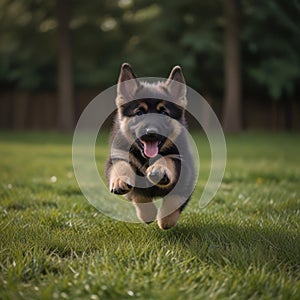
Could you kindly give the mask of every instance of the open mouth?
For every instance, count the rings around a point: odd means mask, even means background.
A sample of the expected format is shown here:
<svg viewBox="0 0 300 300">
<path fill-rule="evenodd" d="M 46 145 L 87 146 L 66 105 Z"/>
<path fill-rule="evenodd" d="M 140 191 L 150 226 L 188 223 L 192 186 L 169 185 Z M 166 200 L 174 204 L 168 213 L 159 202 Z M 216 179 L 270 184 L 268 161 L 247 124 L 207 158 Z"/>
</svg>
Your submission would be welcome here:
<svg viewBox="0 0 300 300">
<path fill-rule="evenodd" d="M 160 149 L 163 143 L 163 139 L 161 136 L 157 135 L 149 137 L 150 136 L 146 135 L 144 136 L 143 136 L 138 139 L 138 143 L 141 147 L 143 150 L 144 155 L 149 158 L 152 158 L 158 155 Z"/>
</svg>

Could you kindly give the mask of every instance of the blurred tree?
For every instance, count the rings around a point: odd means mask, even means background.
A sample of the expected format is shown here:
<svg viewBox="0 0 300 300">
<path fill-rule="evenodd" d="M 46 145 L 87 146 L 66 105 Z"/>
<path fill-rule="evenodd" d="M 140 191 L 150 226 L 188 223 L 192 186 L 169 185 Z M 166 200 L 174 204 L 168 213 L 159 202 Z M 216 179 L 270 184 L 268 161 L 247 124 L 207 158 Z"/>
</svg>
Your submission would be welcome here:
<svg viewBox="0 0 300 300">
<path fill-rule="evenodd" d="M 56 21 L 54 17 L 54 7 L 52 1 L 46 3 L 36 0 L 2 0 L 0 3 L 0 37 L 1 41 L 0 46 L 0 86 L 3 88 L 9 87 L 33 90 L 40 88 L 54 88 L 55 84 L 55 71 L 56 67 L 54 41 L 54 34 L 56 26 Z"/>
<path fill-rule="evenodd" d="M 191 0 L 182 1 L 178 0 L 169 1 L 163 0 L 155 4 L 151 1 L 137 0 L 131 8 L 125 14 L 127 22 L 131 25 L 131 32 L 132 36 L 128 41 L 126 49 L 126 55 L 133 64 L 145 74 L 156 76 L 166 77 L 171 67 L 178 64 L 182 66 L 188 84 L 202 93 L 208 94 L 213 97 L 221 98 L 223 81 L 223 72 L 222 63 L 223 59 L 222 28 L 222 4 L 221 0 L 209 1 L 202 1 L 198 2 Z"/>
<path fill-rule="evenodd" d="M 70 32 L 69 26 L 70 14 L 70 0 L 57 0 L 56 4 L 57 6 L 58 35 L 58 103 L 58 116 L 59 126 L 61 130 L 66 132 L 70 131 L 74 129 L 74 117 L 73 87 L 72 68 L 71 55 Z"/>
<path fill-rule="evenodd" d="M 243 0 L 243 18 L 246 22 L 242 35 L 244 64 L 245 92 L 253 97 L 262 99 L 267 98 L 274 99 L 272 111 L 279 111 L 279 101 L 284 102 L 285 116 L 285 128 L 289 130 L 292 126 L 292 119 L 293 107 L 297 106 L 295 102 L 299 96 L 299 89 L 297 90 L 300 84 L 300 27 L 299 23 L 300 7 L 300 0 L 284 1 L 275 1 L 269 0 L 261 1 Z M 274 118 L 278 115 L 273 113 Z M 273 120 L 274 125 L 277 120 Z"/>
<path fill-rule="evenodd" d="M 242 39 L 244 46 L 244 50 L 246 67 L 244 69 L 246 72 L 245 77 L 251 82 L 255 82 L 258 87 L 263 87 L 272 99 L 278 100 L 283 96 L 291 95 L 300 79 L 300 42 L 299 38 L 300 32 L 299 18 L 300 12 L 300 0 L 284 1 L 279 1 L 267 0 L 263 1 L 255 0 L 243 0 L 243 13 L 245 21 L 245 25 L 242 35 Z"/>
<path fill-rule="evenodd" d="M 224 0 L 225 24 L 225 50 L 224 54 L 225 74 L 225 85 L 223 109 L 223 127 L 226 132 L 236 133 L 241 130 L 241 68 L 240 45 L 240 17 L 239 0 Z"/>
<path fill-rule="evenodd" d="M 69 82 L 63 88 L 68 86 L 73 79 L 75 88 L 91 88 L 101 90 L 116 82 L 121 62 L 129 61 L 139 76 L 157 76 L 166 77 L 173 65 L 180 64 L 183 68 L 188 84 L 206 96 L 210 96 L 214 106 L 219 108 L 224 94 L 224 87 L 229 85 L 229 81 L 223 82 L 229 69 L 224 67 L 224 53 L 229 56 L 232 51 L 225 51 L 224 30 L 227 23 L 224 14 L 223 5 L 234 0 L 197 1 L 191 0 L 162 0 L 155 3 L 149 0 L 135 0 L 91 1 L 68 0 L 64 5 L 69 1 L 69 8 L 73 10 L 68 23 L 67 36 L 72 35 L 72 49 L 65 52 L 72 52 L 72 61 L 73 73 L 69 72 Z M 296 90 L 300 80 L 300 60 L 299 19 L 300 7 L 299 0 L 283 1 L 264 0 L 242 0 L 240 8 L 242 27 L 235 34 L 241 37 L 240 44 L 243 60 L 242 74 L 229 86 L 239 86 L 238 82 L 243 77 L 243 97 L 250 98 L 281 100 L 285 105 L 291 99 L 296 99 L 300 92 Z M 25 89 L 30 91 L 40 89 L 56 89 L 58 82 L 64 82 L 57 79 L 58 70 L 57 56 L 67 39 L 63 39 L 62 44 L 57 38 L 62 29 L 58 25 L 56 1 L 26 0 L 0 0 L 0 89 Z M 235 70 L 238 75 L 239 57 L 231 54 L 231 71 Z M 224 125 L 227 118 L 229 123 L 237 119 L 231 116 L 226 117 L 224 104 Z M 232 114 L 235 107 L 239 112 L 238 104 L 228 104 Z M 232 100 L 227 87 L 224 98 Z M 66 68 L 68 59 L 62 61 Z M 71 112 L 73 108 L 60 110 Z M 236 95 L 241 93 L 237 88 Z M 66 116 L 63 111 L 61 118 Z"/>
</svg>

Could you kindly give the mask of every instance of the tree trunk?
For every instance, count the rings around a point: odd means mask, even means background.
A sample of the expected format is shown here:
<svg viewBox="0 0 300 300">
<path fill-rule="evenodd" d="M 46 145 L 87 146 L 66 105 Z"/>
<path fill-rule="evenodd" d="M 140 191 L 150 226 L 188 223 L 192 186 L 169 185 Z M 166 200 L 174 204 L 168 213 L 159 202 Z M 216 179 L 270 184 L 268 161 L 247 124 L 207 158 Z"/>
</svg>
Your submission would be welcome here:
<svg viewBox="0 0 300 300">
<path fill-rule="evenodd" d="M 293 105 L 292 98 L 290 95 L 288 95 L 284 103 L 285 107 L 285 128 L 287 131 L 291 131 L 292 130 L 293 118 L 293 113 L 292 109 Z"/>
<path fill-rule="evenodd" d="M 240 31 L 240 18 L 239 13 L 238 0 L 224 0 L 224 10 L 226 23 L 225 32 L 225 55 L 224 59 L 225 75 L 225 97 L 223 107 L 223 127 L 225 132 L 236 133 L 242 130 L 241 113 L 241 70 L 240 47 L 239 33 Z"/>
<path fill-rule="evenodd" d="M 65 132 L 71 132 L 74 128 L 74 114 L 73 91 L 72 66 L 71 59 L 70 31 L 69 27 L 70 9 L 70 0 L 57 0 L 56 4 L 57 6 L 58 34 L 58 123 L 59 129 Z"/>
</svg>

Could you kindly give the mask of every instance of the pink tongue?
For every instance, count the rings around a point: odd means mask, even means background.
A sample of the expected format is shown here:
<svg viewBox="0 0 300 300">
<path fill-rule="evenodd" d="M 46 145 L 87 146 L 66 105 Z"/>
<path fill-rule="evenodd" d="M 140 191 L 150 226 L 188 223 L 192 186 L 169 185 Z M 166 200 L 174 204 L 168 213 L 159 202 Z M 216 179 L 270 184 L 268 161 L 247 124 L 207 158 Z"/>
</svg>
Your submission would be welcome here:
<svg viewBox="0 0 300 300">
<path fill-rule="evenodd" d="M 144 152 L 146 156 L 150 158 L 155 157 L 158 153 L 158 141 L 142 141 L 144 148 Z"/>
</svg>

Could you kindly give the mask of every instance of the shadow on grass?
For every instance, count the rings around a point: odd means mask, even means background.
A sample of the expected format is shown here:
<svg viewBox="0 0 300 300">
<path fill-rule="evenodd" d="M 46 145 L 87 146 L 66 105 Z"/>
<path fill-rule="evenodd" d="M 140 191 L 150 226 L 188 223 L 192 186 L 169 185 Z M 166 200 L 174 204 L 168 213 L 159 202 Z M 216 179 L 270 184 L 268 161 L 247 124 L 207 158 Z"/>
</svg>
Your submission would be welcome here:
<svg viewBox="0 0 300 300">
<path fill-rule="evenodd" d="M 232 265 L 238 268 L 248 268 L 252 266 L 260 267 L 264 266 L 268 268 L 281 270 L 289 274 L 300 278 L 300 234 L 291 232 L 279 227 L 269 227 L 251 223 L 245 225 L 233 224 L 225 224 L 216 220 L 196 225 L 180 225 L 167 232 L 161 232 L 158 235 L 171 244 L 177 245 L 192 254 L 202 261 L 215 264 L 219 266 Z"/>
</svg>

